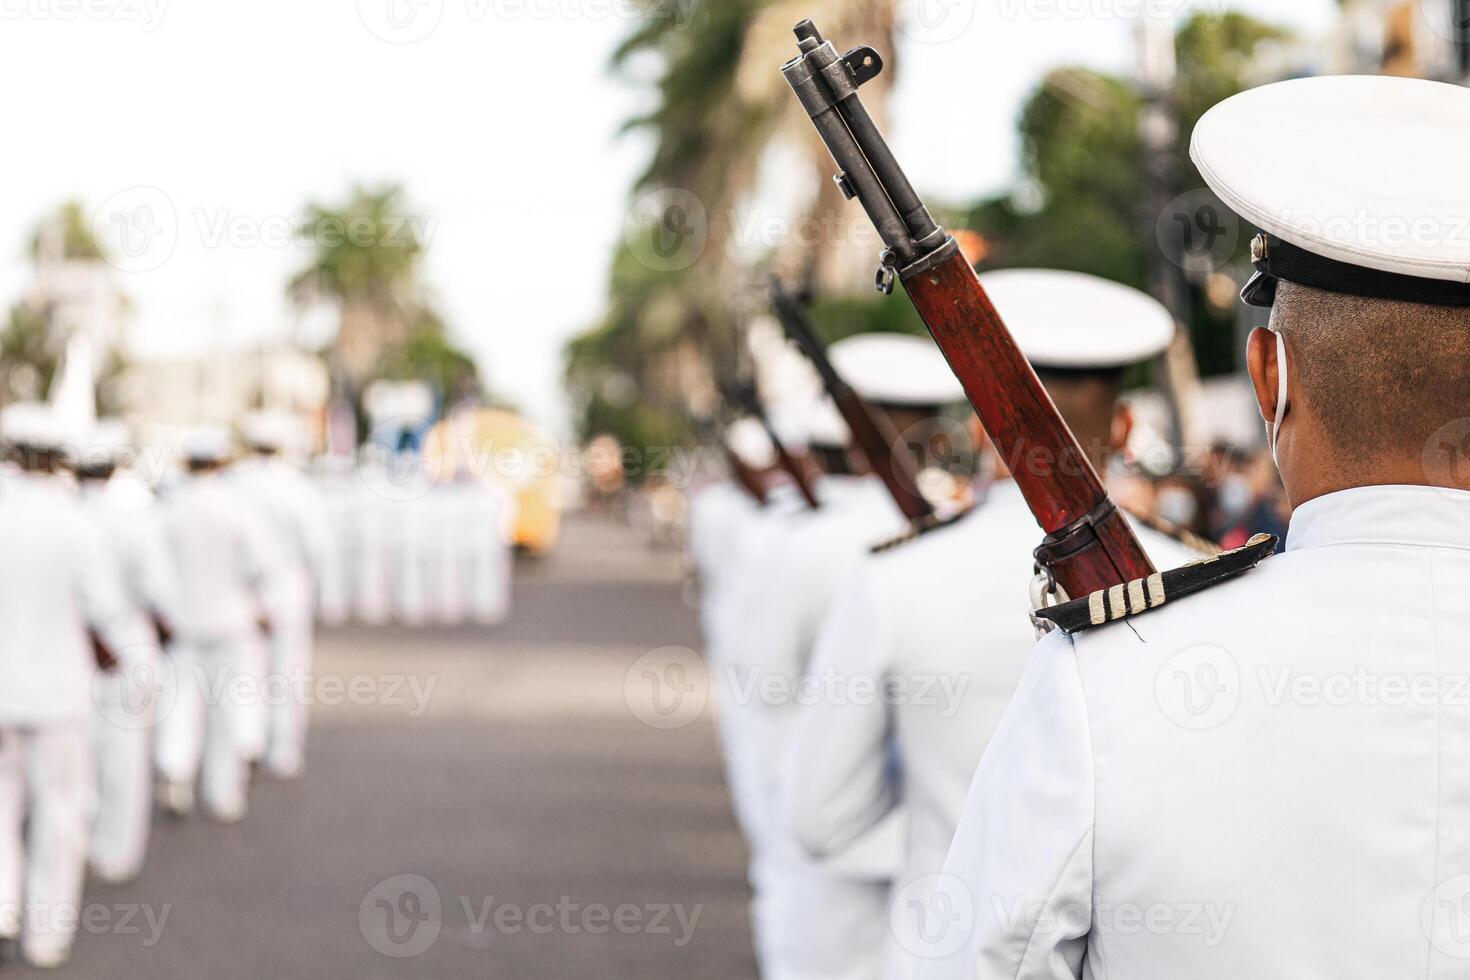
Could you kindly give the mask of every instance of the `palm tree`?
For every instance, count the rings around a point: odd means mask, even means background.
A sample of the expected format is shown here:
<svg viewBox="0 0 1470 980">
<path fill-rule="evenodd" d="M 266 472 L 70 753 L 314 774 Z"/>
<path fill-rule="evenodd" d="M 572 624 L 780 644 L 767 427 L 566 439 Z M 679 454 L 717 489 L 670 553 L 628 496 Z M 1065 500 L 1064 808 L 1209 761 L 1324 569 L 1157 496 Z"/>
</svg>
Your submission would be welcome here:
<svg viewBox="0 0 1470 980">
<path fill-rule="evenodd" d="M 324 301 L 339 306 L 339 330 L 329 356 L 334 379 L 357 393 L 377 368 L 386 350 L 404 345 L 418 319 L 418 269 L 425 248 L 404 209 L 402 188 L 394 185 L 373 189 L 355 187 L 341 206 L 310 204 L 300 231 L 313 245 L 311 260 L 289 283 L 289 294 L 300 306 Z"/>
</svg>

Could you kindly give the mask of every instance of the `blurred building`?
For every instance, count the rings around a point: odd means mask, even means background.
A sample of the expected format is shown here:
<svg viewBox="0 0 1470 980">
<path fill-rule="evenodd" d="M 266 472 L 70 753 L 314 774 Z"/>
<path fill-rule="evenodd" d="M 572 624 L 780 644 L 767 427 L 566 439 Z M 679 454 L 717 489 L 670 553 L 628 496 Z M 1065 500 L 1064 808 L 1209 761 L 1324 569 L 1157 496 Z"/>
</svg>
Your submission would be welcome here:
<svg viewBox="0 0 1470 980">
<path fill-rule="evenodd" d="M 193 357 L 142 359 L 132 362 L 115 382 L 113 394 L 124 415 L 140 426 L 170 427 L 200 421 L 230 425 L 250 410 L 264 408 L 320 417 L 328 401 L 328 371 L 321 357 L 284 344 L 244 351 Z"/>
</svg>

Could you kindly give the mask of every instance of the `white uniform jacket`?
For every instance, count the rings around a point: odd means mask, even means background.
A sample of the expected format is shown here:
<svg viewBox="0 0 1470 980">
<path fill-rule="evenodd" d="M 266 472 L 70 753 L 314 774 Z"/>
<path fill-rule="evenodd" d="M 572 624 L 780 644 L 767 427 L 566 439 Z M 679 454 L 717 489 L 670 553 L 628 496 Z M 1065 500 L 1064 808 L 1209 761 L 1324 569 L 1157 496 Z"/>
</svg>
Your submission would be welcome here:
<svg viewBox="0 0 1470 980">
<path fill-rule="evenodd" d="M 0 727 L 29 727 L 86 718 L 92 706 L 90 682 L 97 668 L 88 629 L 94 630 L 116 652 L 133 642 L 137 635 L 128 628 L 129 608 L 116 567 L 76 498 L 74 489 L 55 477 L 22 474 L 6 478 L 0 489 L 0 658 Z"/>
<path fill-rule="evenodd" d="M 978 762 L 1018 683 L 1037 639 L 1029 617 L 1034 548 L 1043 536 L 1015 483 L 995 483 L 978 507 L 956 523 L 869 559 L 823 625 L 809 672 L 828 694 L 805 709 L 798 726 L 788 818 L 805 850 L 815 858 L 838 852 L 867 832 L 902 800 L 909 822 L 901 889 L 941 870 Z M 1137 530 L 1157 568 L 1174 568 L 1200 556 L 1160 534 Z M 894 772 L 893 745 L 901 775 Z"/>
<path fill-rule="evenodd" d="M 1287 551 L 1238 578 L 1133 619 L 1069 637 L 1056 632 L 1039 645 L 978 770 L 927 931 L 937 942 L 931 977 L 1039 977 L 1368 980 L 1465 977 L 1470 971 L 1470 493 L 1419 487 L 1370 487 L 1329 494 L 1299 506 L 1291 522 Z"/>
<path fill-rule="evenodd" d="M 263 518 L 257 515 L 248 499 L 220 473 L 184 477 L 171 492 L 165 508 L 165 532 L 178 574 L 179 614 L 175 628 L 182 642 L 206 646 L 255 635 L 262 598 L 273 577 L 282 574 L 284 561 L 280 544 Z"/>
</svg>

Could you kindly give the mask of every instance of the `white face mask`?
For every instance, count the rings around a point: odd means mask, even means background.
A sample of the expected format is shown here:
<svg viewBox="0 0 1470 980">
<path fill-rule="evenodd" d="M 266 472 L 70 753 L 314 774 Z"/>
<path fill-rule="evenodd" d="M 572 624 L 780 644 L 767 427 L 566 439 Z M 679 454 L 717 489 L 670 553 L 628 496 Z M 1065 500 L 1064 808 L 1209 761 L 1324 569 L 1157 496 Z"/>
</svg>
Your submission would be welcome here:
<svg viewBox="0 0 1470 980">
<path fill-rule="evenodd" d="M 1279 467 L 1277 456 L 1277 444 L 1287 405 L 1288 395 L 1288 381 L 1285 336 L 1278 331 L 1273 330 L 1276 341 L 1278 372 L 1278 390 L 1275 411 L 1269 440 L 1272 457 Z"/>
</svg>

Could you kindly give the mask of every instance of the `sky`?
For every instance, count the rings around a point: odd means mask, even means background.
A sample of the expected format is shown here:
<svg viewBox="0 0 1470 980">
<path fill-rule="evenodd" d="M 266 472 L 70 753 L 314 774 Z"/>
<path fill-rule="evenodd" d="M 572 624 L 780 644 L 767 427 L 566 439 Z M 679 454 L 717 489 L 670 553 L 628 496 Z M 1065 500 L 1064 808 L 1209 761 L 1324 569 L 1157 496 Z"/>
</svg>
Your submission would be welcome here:
<svg viewBox="0 0 1470 980">
<path fill-rule="evenodd" d="M 80 198 L 119 250 L 119 279 L 136 308 L 128 346 L 135 357 L 189 355 L 299 336 L 318 339 L 329 324 L 299 318 L 283 289 L 309 252 L 291 233 L 307 201 L 336 202 L 355 184 L 403 183 L 428 248 L 424 271 L 429 291 L 460 344 L 476 356 L 492 388 L 547 426 L 564 432 L 568 418 L 559 383 L 562 344 L 596 322 L 605 301 L 607 264 L 629 213 L 629 187 L 650 152 L 645 138 L 617 136 L 620 123 L 648 100 L 606 71 L 611 49 L 634 25 L 630 0 L 0 0 L 0 58 L 7 95 L 7 179 L 0 183 L 0 302 L 13 303 L 28 282 L 26 243 L 36 220 L 64 199 Z M 1130 15 L 1155 0 L 906 0 L 890 129 L 895 148 L 921 192 L 960 201 L 1010 185 L 1016 173 L 1014 122 L 1021 100 L 1046 69 L 1064 62 L 1124 72 L 1132 59 Z M 1335 0 L 1241 0 L 1233 5 L 1311 32 L 1326 29 Z M 1225 0 L 1173 0 L 1198 7 Z"/>
</svg>

